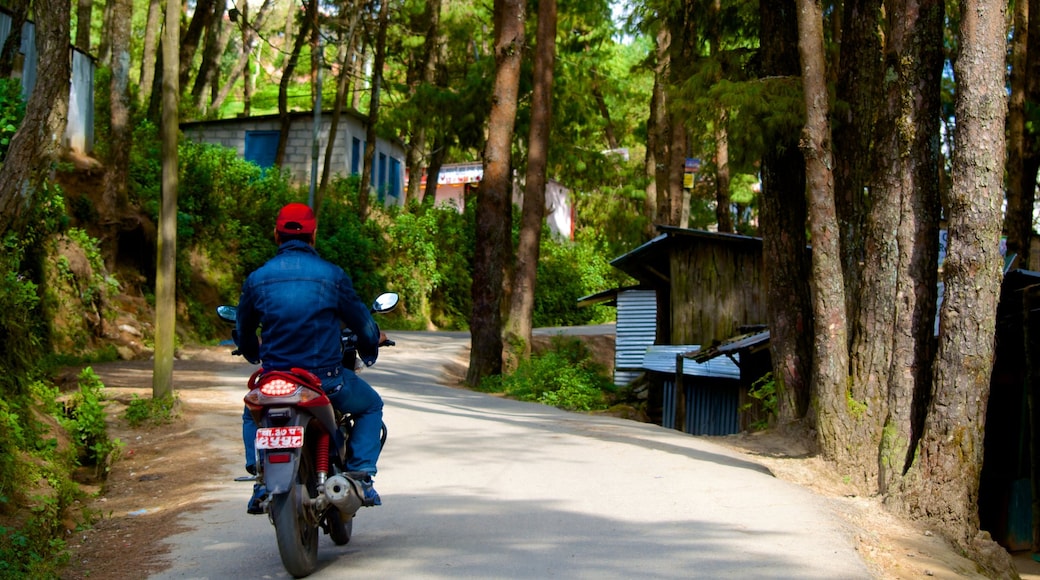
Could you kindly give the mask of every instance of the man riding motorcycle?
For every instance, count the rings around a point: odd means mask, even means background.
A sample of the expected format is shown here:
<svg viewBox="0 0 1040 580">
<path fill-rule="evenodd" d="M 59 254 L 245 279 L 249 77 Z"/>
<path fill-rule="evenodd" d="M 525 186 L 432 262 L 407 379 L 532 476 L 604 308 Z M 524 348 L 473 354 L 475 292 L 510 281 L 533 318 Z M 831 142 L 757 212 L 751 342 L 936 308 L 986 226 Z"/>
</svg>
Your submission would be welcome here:
<svg viewBox="0 0 1040 580">
<path fill-rule="evenodd" d="M 367 365 L 373 363 L 378 355 L 378 345 L 386 340 L 366 306 L 355 293 L 350 277 L 339 267 L 321 258 L 315 250 L 316 220 L 313 212 L 306 204 L 290 203 L 282 208 L 277 218 L 274 236 L 279 247 L 276 255 L 248 276 L 243 286 L 238 308 L 236 333 L 239 350 L 246 359 L 255 364 L 262 361 L 264 370 L 306 369 L 321 378 L 322 387 L 337 410 L 352 415 L 353 425 L 349 442 L 351 454 L 345 470 L 358 473 L 364 489 L 365 506 L 382 505 L 372 482 L 380 452 L 383 402 L 377 392 L 351 369 L 341 366 L 340 330 L 346 325 L 357 334 L 358 354 Z M 255 438 L 257 427 L 247 408 L 243 414 L 243 435 L 247 471 L 256 474 Z M 264 487 L 257 483 L 247 508 L 249 514 L 263 513 L 262 502 L 266 495 Z"/>
</svg>

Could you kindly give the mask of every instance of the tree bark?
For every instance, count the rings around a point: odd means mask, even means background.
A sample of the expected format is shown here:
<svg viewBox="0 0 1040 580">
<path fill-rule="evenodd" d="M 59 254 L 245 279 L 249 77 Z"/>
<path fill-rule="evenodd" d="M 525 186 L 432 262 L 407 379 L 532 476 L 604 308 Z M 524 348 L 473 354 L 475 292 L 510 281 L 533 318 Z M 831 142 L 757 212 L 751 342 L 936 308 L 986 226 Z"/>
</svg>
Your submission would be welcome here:
<svg viewBox="0 0 1040 580">
<path fill-rule="evenodd" d="M 132 128 L 130 124 L 130 100 L 129 85 L 130 63 L 130 42 L 133 0 L 111 0 L 112 16 L 109 23 L 111 28 L 107 31 L 112 57 L 111 74 L 109 90 L 110 120 L 109 150 L 104 182 L 104 192 L 102 214 L 110 216 L 118 215 L 126 209 L 129 203 L 128 192 L 130 153 L 132 138 Z"/>
<path fill-rule="evenodd" d="M 502 304 L 504 272 L 510 252 L 511 206 L 511 148 L 517 109 L 521 61 L 524 47 L 525 0 L 494 0 L 495 72 L 488 126 L 488 137 L 484 152 L 484 174 L 479 188 L 476 215 L 475 250 L 472 286 L 473 308 L 470 320 L 471 349 L 466 384 L 476 386 L 487 376 L 500 374 L 502 369 Z"/>
<path fill-rule="evenodd" d="M 1026 158 L 1027 154 L 1026 129 L 1027 75 L 1030 9 L 1029 1 L 1014 2 L 1013 29 L 1010 60 L 1010 93 L 1007 125 L 1008 153 L 1006 175 L 1007 210 L 1004 227 L 1007 237 L 1007 255 L 1016 254 L 1019 259 L 1018 266 L 1028 269 L 1029 249 L 1032 234 L 1033 206 L 1036 186 L 1035 173 L 1031 181 L 1027 181 L 1026 170 Z M 1033 17 L 1040 18 L 1040 14 Z"/>
<path fill-rule="evenodd" d="M 144 33 L 138 97 L 138 105 L 144 105 L 150 102 L 155 72 L 160 33 L 162 29 L 162 12 L 160 0 L 150 0 L 146 20 L 146 25 Z"/>
<path fill-rule="evenodd" d="M 556 0 L 539 0 L 533 87 L 527 166 L 521 224 L 510 307 L 505 336 L 506 347 L 504 355 L 506 371 L 510 372 L 516 369 L 521 359 L 529 358 L 531 351 L 533 312 L 542 227 L 545 213 L 545 196 L 550 132 L 552 120 L 552 94 L 554 71 L 557 18 Z"/>
<path fill-rule="evenodd" d="M 801 141 L 801 149 L 806 160 L 806 175 L 809 194 L 808 213 L 812 247 L 812 270 L 811 281 L 814 323 L 814 346 L 812 372 L 812 388 L 818 402 L 817 432 L 819 445 L 825 457 L 843 463 L 847 459 L 848 449 L 857 443 L 849 439 L 845 429 L 850 413 L 856 412 L 847 399 L 848 361 L 845 296 L 840 259 L 840 243 L 834 196 L 828 97 L 825 69 L 822 6 L 818 0 L 798 0 L 799 51 L 800 55 L 806 116 L 806 122 Z"/>
<path fill-rule="evenodd" d="M 288 58 L 279 83 L 278 108 L 280 127 L 280 136 L 274 164 L 279 167 L 283 166 L 291 121 L 289 115 L 287 99 L 288 89 L 297 65 L 300 53 L 309 33 L 311 20 L 308 15 L 316 8 L 316 0 L 307 0 L 306 5 L 306 12 L 302 19 L 300 28 L 293 42 L 292 52 Z M 291 11 L 289 18 L 293 18 Z"/>
<path fill-rule="evenodd" d="M 767 136 L 766 141 L 774 144 L 762 157 L 762 191 L 760 197 L 760 230 L 763 242 L 763 269 L 767 281 L 768 317 L 773 374 L 778 394 L 778 427 L 791 430 L 805 418 L 809 408 L 813 345 L 813 318 L 809 284 L 811 265 L 805 226 L 807 219 L 805 161 L 798 147 L 798 128 L 794 126 Z M 775 82 L 800 82 L 796 0 L 765 0 L 760 5 L 761 36 L 763 59 L 763 75 Z"/>
<path fill-rule="evenodd" d="M 179 3 L 167 0 L 162 53 L 163 70 L 162 93 L 162 118 L 160 129 L 162 148 L 162 199 L 157 250 L 155 344 L 152 391 L 154 400 L 167 399 L 173 397 L 173 362 L 175 346 L 176 314 L 176 235 L 177 213 L 178 161 L 177 142 L 178 138 L 179 64 Z"/>
<path fill-rule="evenodd" d="M 656 222 L 667 225 L 677 225 L 672 223 L 672 202 L 668 178 L 672 144 L 668 103 L 667 87 L 670 65 L 670 53 L 671 35 L 666 22 L 659 22 L 655 40 L 656 61 L 654 70 L 655 82 L 651 110 L 653 121 L 649 131 L 654 132 L 653 142 L 655 146 L 654 156 L 656 160 L 654 174 L 657 196 L 657 209 Z"/>
<path fill-rule="evenodd" d="M 314 210 L 317 214 L 320 210 L 332 171 L 332 159 L 342 113 L 348 90 L 351 70 L 349 63 L 352 57 L 350 50 L 354 45 L 354 36 L 361 11 L 353 9 L 349 0 L 344 3 L 343 12 L 350 14 L 349 25 L 339 44 L 337 59 L 340 68 L 337 80 L 334 104 L 324 159 L 322 176 L 315 198 Z"/>
<path fill-rule="evenodd" d="M 36 45 L 39 58 L 37 82 L 27 103 L 25 117 L 11 140 L 6 159 L 0 168 L 0 237 L 11 229 L 20 230 L 26 210 L 35 203 L 35 192 L 61 155 L 61 139 L 67 124 L 71 70 L 69 52 L 70 3 L 63 0 L 36 0 L 35 9 L 39 16 L 36 25 Z"/>
<path fill-rule="evenodd" d="M 373 66 L 372 82 L 366 131 L 366 141 L 363 170 L 358 201 L 358 212 L 362 219 L 367 218 L 369 210 L 369 186 L 374 170 L 374 166 L 377 136 L 376 127 L 379 117 L 379 105 L 384 66 L 386 57 L 386 40 L 389 17 L 389 2 L 381 2 L 380 7 L 376 45 Z"/>
<path fill-rule="evenodd" d="M 199 43 L 205 30 L 210 27 L 215 15 L 215 0 L 196 0 L 195 11 L 190 23 L 181 40 L 179 59 L 179 87 L 188 87 L 188 81 L 195 58 Z"/>
<path fill-rule="evenodd" d="M 225 24 L 223 16 L 226 11 L 227 0 L 214 0 L 213 9 L 213 16 L 206 30 L 204 47 L 200 66 L 191 89 L 192 100 L 196 109 L 205 114 L 207 107 L 207 97 L 210 101 L 214 96 L 212 88 L 216 86 L 220 71 L 220 62 L 227 48 L 227 44 L 230 38 L 231 27 Z"/>
<path fill-rule="evenodd" d="M 867 481 L 877 473 L 877 491 L 883 494 L 898 483 L 908 466 L 920 429 L 917 410 L 930 393 L 937 277 L 939 204 L 939 130 L 944 6 L 940 0 L 886 0 L 885 13 L 901 15 L 887 20 L 884 56 L 885 72 L 876 132 L 877 154 L 864 246 L 871 259 L 865 262 L 851 357 L 851 397 L 867 406 L 855 428 L 861 440 L 869 442 L 858 460 Z"/>
<path fill-rule="evenodd" d="M 419 75 L 411 89 L 413 97 L 417 86 L 426 85 L 431 85 L 435 82 L 438 51 L 438 46 L 442 42 L 440 27 L 441 0 L 427 0 L 426 5 L 425 19 L 426 25 L 424 46 L 421 60 L 418 66 Z M 427 124 L 424 119 L 416 119 L 413 128 L 412 137 L 409 141 L 406 156 L 406 164 L 410 178 L 408 182 L 408 189 L 406 193 L 406 203 L 409 204 L 420 201 L 421 176 L 423 169 L 423 161 L 426 155 L 427 129 Z"/>
<path fill-rule="evenodd" d="M 91 44 L 91 24 L 93 4 L 93 0 L 77 0 L 77 26 L 74 46 L 90 54 Z"/>
<path fill-rule="evenodd" d="M 999 556 L 1010 570 L 1009 555 L 979 531 L 978 493 L 983 454 L 983 436 L 993 363 L 997 304 L 1002 274 L 1002 260 L 999 252 L 1005 156 L 1005 3 L 998 0 L 969 0 L 961 4 L 959 52 L 953 68 L 958 89 L 954 112 L 957 120 L 948 208 L 948 252 L 943 268 L 944 289 L 933 391 L 908 497 L 904 497 L 911 515 L 934 522 L 964 550 L 985 561 Z"/>
<path fill-rule="evenodd" d="M 249 61 L 250 55 L 255 46 L 258 31 L 262 29 L 274 4 L 274 0 L 264 0 L 252 25 L 248 22 L 244 11 L 242 18 L 243 35 L 242 52 L 232 68 L 227 80 L 219 91 L 217 96 L 210 105 L 210 109 L 218 110 L 229 95 L 238 78 L 242 74 Z"/>
<path fill-rule="evenodd" d="M 843 105 L 833 112 L 834 183 L 836 204 L 841 240 L 841 253 L 849 319 L 855 320 L 862 268 L 865 263 L 864 234 L 865 218 L 870 206 L 870 197 L 865 191 L 870 184 L 871 161 L 880 95 L 882 67 L 881 36 L 881 0 L 851 0 L 843 4 L 841 16 L 841 37 L 839 62 L 835 64 L 837 79 L 836 87 L 837 101 Z M 850 341 L 855 332 L 849 334 Z"/>
<path fill-rule="evenodd" d="M 727 124 L 728 120 L 728 113 L 724 105 L 720 105 L 716 107 L 714 122 L 715 152 L 716 219 L 718 232 L 733 233 L 734 227 L 731 209 L 730 184 L 731 180 L 729 164 L 729 144 Z M 710 54 L 711 58 L 719 60 L 721 51 L 721 0 L 713 0 L 709 10 L 711 31 Z M 715 77 L 715 82 L 722 81 L 722 67 L 720 66 Z"/>
</svg>

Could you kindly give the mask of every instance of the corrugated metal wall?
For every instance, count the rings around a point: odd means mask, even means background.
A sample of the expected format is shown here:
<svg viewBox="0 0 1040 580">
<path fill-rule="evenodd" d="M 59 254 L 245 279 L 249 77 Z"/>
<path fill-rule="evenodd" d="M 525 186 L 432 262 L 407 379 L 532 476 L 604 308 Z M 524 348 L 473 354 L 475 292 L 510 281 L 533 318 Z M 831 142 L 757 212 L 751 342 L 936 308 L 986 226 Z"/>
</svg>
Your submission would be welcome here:
<svg viewBox="0 0 1040 580">
<path fill-rule="evenodd" d="M 643 359 L 648 347 L 654 344 L 656 337 L 656 318 L 657 314 L 656 293 L 652 290 L 626 290 L 618 293 L 617 302 L 617 318 L 615 348 L 615 364 L 614 383 L 619 386 L 626 385 L 643 373 Z"/>
<path fill-rule="evenodd" d="M 93 150 L 94 132 L 94 60 L 87 54 L 70 46 L 72 62 L 72 77 L 70 81 L 70 99 L 67 125 L 65 135 L 65 144 L 81 153 L 89 153 Z M 35 41 L 35 25 L 28 21 L 23 24 L 21 35 L 20 51 L 23 56 L 22 68 L 14 74 L 21 77 L 22 97 L 27 100 L 35 85 L 37 77 L 38 63 Z M 0 12 L 0 48 L 10 34 L 11 24 L 11 15 L 5 12 Z"/>
<path fill-rule="evenodd" d="M 729 385 L 714 383 L 695 382 L 684 385 L 686 406 L 684 432 L 694 435 L 728 435 L 740 432 L 739 415 L 739 390 L 735 384 Z M 674 376 L 663 378 L 663 404 L 662 427 L 676 429 L 675 391 L 676 385 Z"/>
</svg>

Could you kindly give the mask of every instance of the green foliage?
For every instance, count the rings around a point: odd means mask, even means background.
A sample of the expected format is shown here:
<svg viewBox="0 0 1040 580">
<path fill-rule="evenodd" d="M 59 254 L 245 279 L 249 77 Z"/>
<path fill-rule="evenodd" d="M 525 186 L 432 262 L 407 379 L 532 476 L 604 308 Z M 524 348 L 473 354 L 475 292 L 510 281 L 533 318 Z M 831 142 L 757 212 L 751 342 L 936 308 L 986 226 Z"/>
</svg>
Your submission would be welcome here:
<svg viewBox="0 0 1040 580">
<path fill-rule="evenodd" d="M 170 423 L 176 416 L 176 410 L 177 398 L 176 394 L 159 399 L 147 398 L 141 398 L 134 394 L 131 399 L 124 414 L 125 418 L 130 426 L 135 427 L 147 424 L 162 425 Z"/>
<path fill-rule="evenodd" d="M 104 385 L 91 367 L 85 367 L 78 377 L 79 390 L 71 401 L 67 413 L 68 417 L 66 425 L 73 437 L 78 450 L 79 461 L 84 465 L 94 465 L 99 475 L 107 471 L 109 461 L 113 453 L 122 447 L 122 442 L 110 439 L 107 432 L 106 417 L 104 406 Z"/>
<path fill-rule="evenodd" d="M 21 96 L 21 84 L 19 79 L 7 78 L 0 80 L 0 160 L 5 160 L 11 139 L 20 125 L 25 113 L 25 103 Z"/>
<path fill-rule="evenodd" d="M 388 245 L 384 239 L 379 225 L 372 219 L 362 221 L 356 209 L 359 176 L 332 180 L 318 217 L 319 222 L 316 249 L 326 259 L 340 266 L 350 275 L 356 291 L 363 301 L 367 302 L 386 289 L 385 278 L 379 273 L 379 266 L 384 264 L 384 254 Z M 373 207 L 373 215 L 378 215 L 379 207 Z"/>
<path fill-rule="evenodd" d="M 461 214 L 453 207 L 416 205 L 410 208 L 411 213 L 391 210 L 392 222 L 386 233 L 390 241 L 388 254 L 382 266 L 390 288 L 402 293 L 402 300 L 413 328 L 425 328 L 428 320 L 441 328 L 458 329 L 466 327 L 468 318 L 471 280 L 469 265 L 472 261 L 473 239 L 472 212 Z"/>
<path fill-rule="evenodd" d="M 559 336 L 553 338 L 550 349 L 521 361 L 516 371 L 512 374 L 485 378 L 480 389 L 489 392 L 502 392 L 516 400 L 533 401 L 571 411 L 591 411 L 606 409 L 614 387 L 601 365 L 596 363 L 587 347 L 578 339 Z"/>
<path fill-rule="evenodd" d="M 777 385 L 771 371 L 758 379 L 751 385 L 748 394 L 755 402 L 749 402 L 743 406 L 744 412 L 752 409 L 756 401 L 766 416 L 755 421 L 749 426 L 753 430 L 759 430 L 766 429 L 769 425 L 770 421 L 776 417 L 778 408 Z"/>
<path fill-rule="evenodd" d="M 575 242 L 551 239 L 546 229 L 543 233 L 537 273 L 538 279 L 535 294 L 535 307 L 533 321 L 535 327 L 571 326 L 607 322 L 614 319 L 615 313 L 612 308 L 601 306 L 578 308 L 577 303 L 579 298 L 616 286 L 616 272 L 607 261 L 613 257 L 606 254 L 601 236 L 597 233 L 589 230 L 580 230 Z"/>
</svg>

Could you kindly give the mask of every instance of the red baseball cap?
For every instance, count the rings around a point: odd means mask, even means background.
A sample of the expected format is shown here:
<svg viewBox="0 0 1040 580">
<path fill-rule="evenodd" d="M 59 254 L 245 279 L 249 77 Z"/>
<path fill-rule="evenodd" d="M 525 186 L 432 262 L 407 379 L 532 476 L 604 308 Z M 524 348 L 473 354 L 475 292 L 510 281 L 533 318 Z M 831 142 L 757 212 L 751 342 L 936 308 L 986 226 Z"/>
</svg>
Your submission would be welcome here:
<svg viewBox="0 0 1040 580">
<path fill-rule="evenodd" d="M 300 203 L 292 203 L 285 205 L 280 211 L 276 223 L 276 231 L 285 234 L 309 234 L 315 232 L 316 228 L 316 219 L 314 213 L 308 205 Z"/>
</svg>

